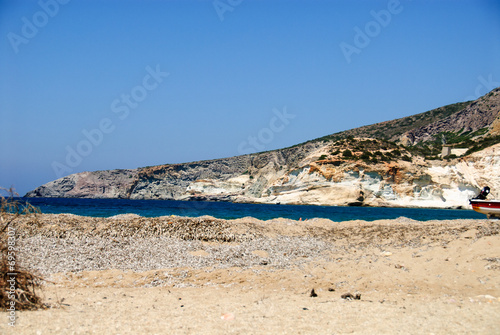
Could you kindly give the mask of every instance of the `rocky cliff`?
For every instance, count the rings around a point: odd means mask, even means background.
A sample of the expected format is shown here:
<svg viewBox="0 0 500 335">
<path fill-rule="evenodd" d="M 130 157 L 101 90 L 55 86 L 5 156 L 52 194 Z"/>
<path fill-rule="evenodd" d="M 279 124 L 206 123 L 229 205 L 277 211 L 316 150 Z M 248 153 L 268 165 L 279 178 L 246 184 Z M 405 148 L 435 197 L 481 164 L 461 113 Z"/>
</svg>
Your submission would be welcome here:
<svg viewBox="0 0 500 335">
<path fill-rule="evenodd" d="M 361 162 L 343 163 L 339 165 L 335 160 L 312 161 L 278 178 L 265 189 L 259 202 L 328 205 L 356 205 L 409 207 L 456 208 L 467 207 L 469 199 L 476 195 L 483 186 L 488 185 L 494 190 L 490 197 L 500 199 L 500 143 L 484 150 L 462 158 L 449 161 L 437 161 L 427 162 L 420 158 L 414 158 L 410 161 L 400 160 L 371 164 Z"/>
<path fill-rule="evenodd" d="M 262 153 L 205 161 L 165 165 L 129 170 L 114 170 L 78 173 L 47 183 L 28 193 L 27 197 L 64 197 L 196 200 L 292 204 L 371 206 L 410 206 L 414 207 L 455 208 L 468 206 L 468 200 L 488 184 L 492 190 L 491 198 L 500 199 L 500 145 L 495 135 L 498 131 L 500 90 L 497 89 L 472 103 L 463 103 L 445 107 L 415 116 L 348 131 L 344 134 L 336 134 L 289 148 Z M 476 151 L 459 158 L 445 160 L 427 159 L 412 148 L 412 144 L 434 140 L 443 133 L 472 134 L 483 141 L 475 145 Z M 383 133 L 396 142 L 385 139 L 377 134 Z M 408 125 L 412 123 L 417 126 L 409 129 Z M 384 133 L 381 129 L 393 129 Z"/>
</svg>

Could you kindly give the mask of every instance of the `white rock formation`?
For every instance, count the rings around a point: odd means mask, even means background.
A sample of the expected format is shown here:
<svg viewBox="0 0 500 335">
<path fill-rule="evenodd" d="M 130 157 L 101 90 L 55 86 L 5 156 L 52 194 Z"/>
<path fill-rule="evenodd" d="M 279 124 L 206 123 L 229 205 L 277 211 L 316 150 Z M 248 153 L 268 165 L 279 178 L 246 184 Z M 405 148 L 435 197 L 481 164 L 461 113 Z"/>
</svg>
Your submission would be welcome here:
<svg viewBox="0 0 500 335">
<path fill-rule="evenodd" d="M 487 184 L 492 190 L 490 199 L 500 199 L 500 143 L 487 149 L 459 159 L 448 162 L 438 161 L 425 162 L 418 159 L 411 163 L 401 161 L 369 166 L 362 164 L 349 164 L 333 167 L 326 164 L 320 166 L 311 162 L 278 178 L 270 172 L 259 177 L 275 181 L 267 184 L 259 197 L 246 197 L 240 200 L 237 194 L 235 200 L 265 203 L 298 204 L 331 205 L 355 205 L 407 207 L 454 208 L 470 208 L 468 200 L 476 195 Z M 228 187 L 226 192 L 233 192 Z"/>
</svg>

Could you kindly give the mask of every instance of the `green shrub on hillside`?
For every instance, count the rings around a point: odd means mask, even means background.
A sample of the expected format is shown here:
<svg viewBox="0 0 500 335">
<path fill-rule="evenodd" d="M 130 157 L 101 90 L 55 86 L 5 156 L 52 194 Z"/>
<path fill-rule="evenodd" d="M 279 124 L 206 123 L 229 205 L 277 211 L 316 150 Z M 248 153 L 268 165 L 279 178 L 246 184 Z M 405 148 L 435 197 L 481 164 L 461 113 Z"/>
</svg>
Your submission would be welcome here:
<svg viewBox="0 0 500 335">
<path fill-rule="evenodd" d="M 468 155 L 478 151 L 480 151 L 490 146 L 500 143 L 500 135 L 496 135 L 498 136 L 491 136 L 483 138 L 476 142 L 475 143 L 466 153 L 466 155 Z"/>
<path fill-rule="evenodd" d="M 346 158 L 352 158 L 353 156 L 352 152 L 348 149 L 346 149 L 345 151 L 344 149 L 342 156 Z"/>
<path fill-rule="evenodd" d="M 365 161 L 369 161 L 371 158 L 371 154 L 369 152 L 365 151 L 364 151 L 360 157 L 360 159 L 364 160 Z"/>
</svg>

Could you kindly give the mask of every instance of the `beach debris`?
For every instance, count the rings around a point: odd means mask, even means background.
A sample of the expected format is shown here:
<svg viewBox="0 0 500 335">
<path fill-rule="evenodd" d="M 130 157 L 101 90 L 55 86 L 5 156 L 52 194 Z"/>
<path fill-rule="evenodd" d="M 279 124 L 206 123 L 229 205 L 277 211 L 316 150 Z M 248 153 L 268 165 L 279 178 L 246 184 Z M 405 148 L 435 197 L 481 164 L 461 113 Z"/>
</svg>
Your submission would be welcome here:
<svg viewBox="0 0 500 335">
<path fill-rule="evenodd" d="M 476 298 L 481 299 L 485 299 L 491 301 L 499 300 L 500 302 L 500 297 L 498 300 L 496 297 L 489 295 L 480 295 L 476 296 Z"/>
<path fill-rule="evenodd" d="M 395 264 L 395 268 L 397 269 L 401 269 L 401 270 L 409 272 L 408 271 L 410 270 L 403 265 L 397 264 Z"/>
<path fill-rule="evenodd" d="M 350 293 L 346 293 L 346 294 L 341 295 L 341 298 L 347 300 L 360 300 L 361 298 L 361 294 L 358 293 L 354 295 Z"/>
<path fill-rule="evenodd" d="M 387 257 L 392 255 L 392 252 L 386 251 L 385 251 L 381 253 L 381 256 Z"/>
<path fill-rule="evenodd" d="M 230 321 L 235 319 L 235 315 L 232 313 L 221 314 L 221 319 L 226 321 Z"/>
<path fill-rule="evenodd" d="M 491 257 L 490 258 L 486 258 L 482 259 L 485 260 L 489 262 L 495 262 L 500 263 L 500 258 L 496 257 Z"/>
<path fill-rule="evenodd" d="M 485 266 L 485 269 L 490 270 L 496 270 L 500 269 L 500 258 L 492 257 L 490 258 L 485 258 L 482 260 L 484 260 L 489 262 L 489 264 Z"/>
<path fill-rule="evenodd" d="M 310 297 L 317 297 L 318 296 L 315 291 L 314 288 L 313 288 L 310 293 Z"/>
<path fill-rule="evenodd" d="M 335 290 L 335 288 L 331 287 L 329 288 L 328 289 L 329 292 L 334 292 Z"/>
<path fill-rule="evenodd" d="M 478 295 L 473 298 L 471 297 L 469 297 L 469 301 L 472 303 L 485 303 L 483 302 L 490 303 L 496 303 L 500 302 L 500 297 L 496 298 L 496 297 L 489 295 L 485 294 L 487 295 Z"/>
</svg>

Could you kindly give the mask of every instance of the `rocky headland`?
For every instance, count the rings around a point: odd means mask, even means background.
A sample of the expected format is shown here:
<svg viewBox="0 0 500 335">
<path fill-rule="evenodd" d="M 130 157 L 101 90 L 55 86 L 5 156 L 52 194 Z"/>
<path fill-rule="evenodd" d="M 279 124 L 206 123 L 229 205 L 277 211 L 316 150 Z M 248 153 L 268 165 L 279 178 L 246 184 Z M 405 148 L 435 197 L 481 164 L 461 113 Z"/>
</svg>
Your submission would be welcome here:
<svg viewBox="0 0 500 335">
<path fill-rule="evenodd" d="M 45 184 L 28 193 L 26 197 L 61 197 L 194 200 L 264 203 L 329 205 L 426 207 L 439 208 L 460 208 L 468 206 L 468 200 L 478 193 L 487 184 L 492 190 L 491 198 L 500 198 L 500 87 L 475 101 L 446 106 L 424 113 L 400 119 L 363 127 L 331 135 L 288 148 L 273 151 L 212 160 L 178 164 L 171 164 L 128 170 L 111 170 L 79 173 L 70 175 Z M 444 145 L 464 149 L 464 154 L 439 157 Z"/>
</svg>

